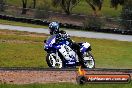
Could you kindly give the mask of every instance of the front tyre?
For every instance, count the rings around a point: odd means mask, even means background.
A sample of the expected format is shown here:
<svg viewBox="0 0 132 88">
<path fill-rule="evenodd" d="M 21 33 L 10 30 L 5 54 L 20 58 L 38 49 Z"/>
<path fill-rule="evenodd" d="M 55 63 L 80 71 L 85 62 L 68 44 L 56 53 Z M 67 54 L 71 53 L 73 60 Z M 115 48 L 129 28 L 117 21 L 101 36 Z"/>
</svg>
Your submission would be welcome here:
<svg viewBox="0 0 132 88">
<path fill-rule="evenodd" d="M 58 56 L 58 58 L 56 58 L 56 54 L 54 53 L 48 53 L 46 57 L 46 61 L 49 67 L 56 68 L 63 68 L 63 63 L 62 59 Z"/>
<path fill-rule="evenodd" d="M 83 65 L 81 65 L 85 68 L 87 68 L 91 69 L 95 68 L 95 62 L 94 58 L 90 52 L 88 51 L 89 52 L 84 52 L 86 53 L 82 56 L 84 56 L 83 59 Z"/>
</svg>

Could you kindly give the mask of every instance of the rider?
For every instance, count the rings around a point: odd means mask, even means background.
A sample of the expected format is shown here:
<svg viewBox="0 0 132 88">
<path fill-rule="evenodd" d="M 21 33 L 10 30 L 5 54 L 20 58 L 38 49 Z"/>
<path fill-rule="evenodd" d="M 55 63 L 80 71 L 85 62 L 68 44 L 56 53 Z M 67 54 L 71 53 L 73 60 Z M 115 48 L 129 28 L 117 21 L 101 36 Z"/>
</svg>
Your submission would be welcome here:
<svg viewBox="0 0 132 88">
<path fill-rule="evenodd" d="M 56 43 L 58 43 L 62 41 L 69 41 L 71 44 L 71 48 L 75 50 L 76 50 L 79 57 L 80 58 L 79 61 L 83 60 L 82 57 L 83 59 L 82 53 L 80 51 L 80 45 L 79 44 L 74 42 L 74 41 L 70 39 L 70 37 L 65 31 L 61 30 L 59 30 L 59 23 L 57 22 L 51 22 L 49 25 L 50 34 L 52 35 L 56 34 Z"/>
</svg>

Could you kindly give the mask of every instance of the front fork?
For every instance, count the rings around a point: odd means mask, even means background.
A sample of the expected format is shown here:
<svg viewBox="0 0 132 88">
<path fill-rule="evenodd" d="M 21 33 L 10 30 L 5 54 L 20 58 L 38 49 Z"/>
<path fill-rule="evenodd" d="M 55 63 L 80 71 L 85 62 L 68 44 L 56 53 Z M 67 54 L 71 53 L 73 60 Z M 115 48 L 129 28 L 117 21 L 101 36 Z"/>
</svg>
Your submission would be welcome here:
<svg viewBox="0 0 132 88">
<path fill-rule="evenodd" d="M 57 58 L 59 58 L 57 49 L 56 51 L 56 62 L 59 62 L 59 59 Z"/>
<path fill-rule="evenodd" d="M 57 58 L 54 58 L 53 54 L 52 56 L 51 54 L 50 57 L 55 59 L 56 60 L 54 61 L 59 62 L 59 61 L 58 57 L 59 59 L 58 52 L 56 50 L 55 56 Z"/>
</svg>

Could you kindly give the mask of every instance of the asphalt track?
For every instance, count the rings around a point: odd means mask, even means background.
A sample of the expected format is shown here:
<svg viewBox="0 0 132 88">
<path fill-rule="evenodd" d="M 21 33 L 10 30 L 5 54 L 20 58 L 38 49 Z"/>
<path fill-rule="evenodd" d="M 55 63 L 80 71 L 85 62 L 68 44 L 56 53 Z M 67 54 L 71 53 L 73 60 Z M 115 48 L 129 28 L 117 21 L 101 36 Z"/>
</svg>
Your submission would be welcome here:
<svg viewBox="0 0 132 88">
<path fill-rule="evenodd" d="M 92 32 L 81 31 L 75 30 L 70 31 L 72 30 L 64 30 L 71 36 L 83 37 L 90 38 L 105 39 L 114 40 L 123 41 L 127 41 L 132 42 L 132 36 L 131 35 L 127 35 L 113 34 L 104 33 Z M 25 31 L 29 32 L 44 33 L 49 34 L 49 33 L 48 29 L 44 28 L 36 28 L 28 27 L 16 26 L 6 25 L 0 24 L 0 29 L 6 29 L 10 30 Z"/>
<path fill-rule="evenodd" d="M 77 68 L 61 68 L 63 69 L 55 68 L 45 68 L 31 67 L 0 67 L 0 71 L 76 71 L 79 69 Z M 121 72 L 128 73 L 132 74 L 132 69 L 117 69 L 103 68 L 95 68 L 93 69 L 83 69 L 86 71 L 97 71 L 108 72 L 106 71 L 115 72 Z"/>
</svg>

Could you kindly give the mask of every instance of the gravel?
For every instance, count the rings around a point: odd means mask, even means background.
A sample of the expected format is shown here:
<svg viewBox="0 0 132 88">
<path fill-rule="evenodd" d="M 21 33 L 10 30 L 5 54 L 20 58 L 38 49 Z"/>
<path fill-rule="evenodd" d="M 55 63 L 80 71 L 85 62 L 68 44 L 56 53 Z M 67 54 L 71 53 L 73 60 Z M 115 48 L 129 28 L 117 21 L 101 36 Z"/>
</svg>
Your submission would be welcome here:
<svg viewBox="0 0 132 88">
<path fill-rule="evenodd" d="M 9 71 L 0 70 L 0 83 L 15 84 L 24 84 L 39 83 L 52 83 L 65 82 L 76 83 L 76 78 L 78 75 L 79 74 L 75 71 L 36 71 L 20 70 L 22 71 L 18 70 L 14 71 L 9 70 Z M 119 72 L 101 71 L 88 71 L 87 74 L 126 74 L 128 73 Z"/>
</svg>

